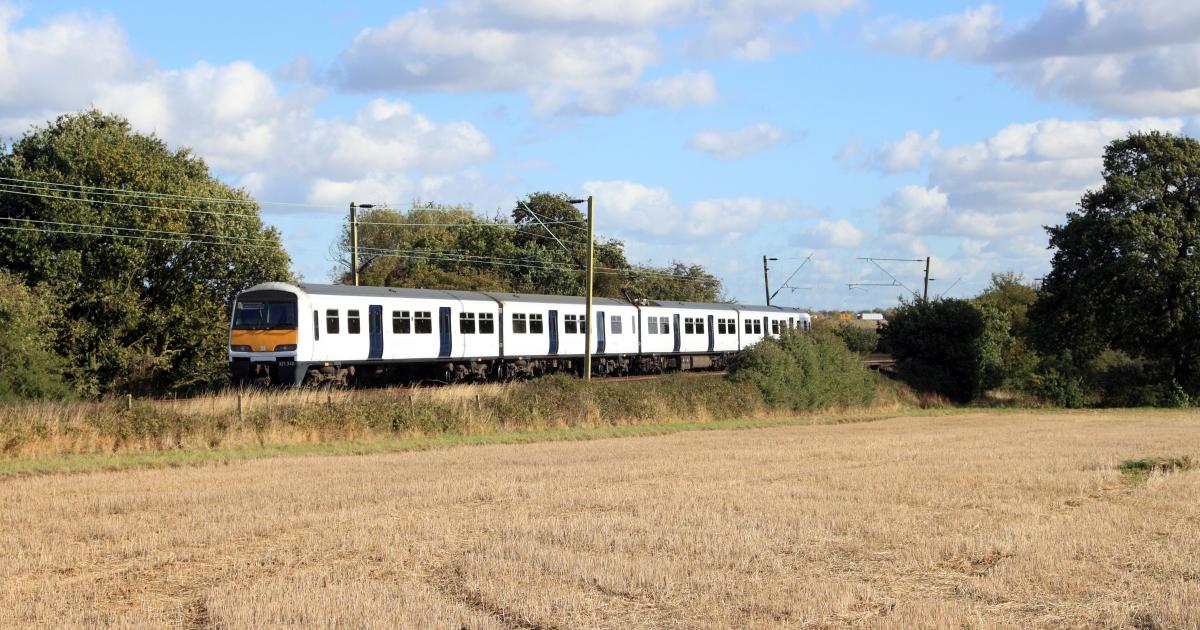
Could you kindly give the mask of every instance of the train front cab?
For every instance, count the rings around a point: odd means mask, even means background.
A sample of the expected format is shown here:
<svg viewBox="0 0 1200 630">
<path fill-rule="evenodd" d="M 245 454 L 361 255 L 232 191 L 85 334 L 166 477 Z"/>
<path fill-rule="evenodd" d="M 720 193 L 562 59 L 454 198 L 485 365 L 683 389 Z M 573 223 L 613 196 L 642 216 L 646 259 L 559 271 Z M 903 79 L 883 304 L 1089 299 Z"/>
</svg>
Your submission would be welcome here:
<svg viewBox="0 0 1200 630">
<path fill-rule="evenodd" d="M 236 386 L 251 384 L 291 385 L 298 383 L 304 376 L 296 361 L 300 335 L 298 295 L 286 285 L 271 287 L 276 282 L 251 288 L 238 296 L 232 309 L 229 343 L 229 357 L 232 382 Z"/>
</svg>

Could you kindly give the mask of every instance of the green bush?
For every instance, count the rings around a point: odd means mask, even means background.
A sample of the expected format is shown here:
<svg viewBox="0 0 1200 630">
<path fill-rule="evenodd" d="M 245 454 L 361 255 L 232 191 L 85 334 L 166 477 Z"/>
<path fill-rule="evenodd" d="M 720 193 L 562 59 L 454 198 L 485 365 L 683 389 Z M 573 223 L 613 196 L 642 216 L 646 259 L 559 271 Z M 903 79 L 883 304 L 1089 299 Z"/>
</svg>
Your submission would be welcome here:
<svg viewBox="0 0 1200 630">
<path fill-rule="evenodd" d="M 906 302 L 895 310 L 881 332 L 881 342 L 887 346 L 896 360 L 898 373 L 902 379 L 915 389 L 939 394 L 959 403 L 970 402 L 981 393 L 985 385 L 984 354 L 981 342 L 991 343 L 994 337 L 985 335 L 989 330 L 983 314 L 969 301 L 958 299 Z M 989 357 L 996 352 L 989 348 Z"/>
<path fill-rule="evenodd" d="M 845 345 L 850 351 L 864 354 L 874 352 L 878 345 L 880 337 L 877 331 L 855 325 L 849 322 L 842 322 L 832 331 Z"/>
<path fill-rule="evenodd" d="M 1068 408 L 1081 408 L 1093 404 L 1095 398 L 1090 393 L 1085 373 L 1074 364 L 1070 352 L 1068 351 L 1059 356 L 1043 358 L 1031 383 L 1032 392 L 1045 402 L 1056 406 Z"/>
<path fill-rule="evenodd" d="M 54 337 L 53 328 L 54 316 L 49 304 L 36 292 L 30 289 L 9 274 L 0 273 L 0 399 L 39 398 L 63 398 L 71 393 L 61 377 L 62 360 L 53 352 Z"/>
<path fill-rule="evenodd" d="M 738 353 L 731 362 L 728 376 L 733 383 L 750 383 L 759 390 L 768 405 L 785 407 L 797 411 L 818 409 L 839 406 L 846 407 L 870 404 L 875 394 L 875 380 L 858 355 L 850 351 L 837 335 L 794 333 L 787 332 L 778 339 L 768 338 Z"/>
</svg>

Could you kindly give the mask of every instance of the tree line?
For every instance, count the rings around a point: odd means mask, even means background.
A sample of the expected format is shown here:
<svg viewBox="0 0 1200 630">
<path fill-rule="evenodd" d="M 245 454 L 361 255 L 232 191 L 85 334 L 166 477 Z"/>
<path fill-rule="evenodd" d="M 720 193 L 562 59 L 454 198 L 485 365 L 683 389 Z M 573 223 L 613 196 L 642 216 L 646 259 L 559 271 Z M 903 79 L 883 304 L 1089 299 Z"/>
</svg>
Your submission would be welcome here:
<svg viewBox="0 0 1200 630">
<path fill-rule="evenodd" d="M 173 149 L 156 136 L 135 132 L 125 118 L 93 110 L 67 115 L 31 129 L 9 146 L 0 143 L 0 398 L 98 396 L 128 393 L 157 395 L 186 394 L 227 386 L 228 315 L 237 292 L 262 281 L 295 281 L 277 229 L 262 224 L 259 204 L 245 191 L 226 185 L 211 174 L 205 161 L 187 149 Z M 561 195 L 537 193 L 521 201 L 508 217 L 481 218 L 466 208 L 416 204 L 405 212 L 375 207 L 361 214 L 362 284 L 579 295 L 583 294 L 582 260 L 586 259 L 586 231 L 581 229 L 582 214 Z M 700 267 L 676 263 L 659 268 L 628 263 L 622 242 L 600 237 L 596 247 L 596 295 L 711 301 L 724 300 L 720 280 Z M 347 225 L 334 248 L 349 262 Z M 333 272 L 335 280 L 348 280 L 348 265 Z M 550 224 L 559 241 L 550 236 L 542 222 Z"/>
<path fill-rule="evenodd" d="M 518 201 L 508 216 L 481 217 L 468 208 L 416 202 L 408 209 L 371 208 L 358 212 L 360 284 L 377 286 L 394 286 L 582 296 L 585 292 L 588 233 L 584 214 L 565 195 L 539 192 Z M 721 281 L 701 266 L 674 262 L 662 267 L 629 263 L 622 241 L 597 235 L 594 245 L 594 295 L 599 297 L 714 302 L 726 302 Z M 350 225 L 347 218 L 336 246 L 337 264 L 331 275 L 337 282 L 352 283 Z"/>
<path fill-rule="evenodd" d="M 973 300 L 950 299 L 906 302 L 891 313 L 879 339 L 880 349 L 893 353 L 901 377 L 918 389 L 939 393 L 957 402 L 969 402 L 989 389 L 1000 387 L 1061 406 L 1188 406 L 1200 399 L 1200 208 L 1200 144 L 1195 139 L 1154 132 L 1133 134 L 1108 144 L 1103 158 L 1103 186 L 1084 194 L 1076 210 L 1068 214 L 1064 224 L 1047 228 L 1052 255 L 1051 270 L 1036 288 L 1014 273 L 994 275 L 990 286 Z"/>
</svg>

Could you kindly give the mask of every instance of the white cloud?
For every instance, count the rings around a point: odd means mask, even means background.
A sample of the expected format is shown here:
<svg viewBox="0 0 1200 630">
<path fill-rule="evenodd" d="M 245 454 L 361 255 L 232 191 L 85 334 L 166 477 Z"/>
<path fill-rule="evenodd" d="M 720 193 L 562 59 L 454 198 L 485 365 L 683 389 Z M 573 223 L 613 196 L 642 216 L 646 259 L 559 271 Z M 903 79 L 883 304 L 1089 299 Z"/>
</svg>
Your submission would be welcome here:
<svg viewBox="0 0 1200 630">
<path fill-rule="evenodd" d="M 885 142 L 867 161 L 866 165 L 887 173 L 896 173 L 919 170 L 926 157 L 937 149 L 940 133 L 937 129 L 924 137 L 918 132 L 909 130 L 900 140 Z"/>
<path fill-rule="evenodd" d="M 139 63 L 127 48 L 125 34 L 112 18 L 89 18 L 75 14 L 60 15 L 46 21 L 42 26 L 18 28 L 21 12 L 11 5 L 0 4 L 0 117 L 6 122 L 4 131 L 21 130 L 32 119 L 45 119 L 44 113 L 71 107 L 80 102 L 86 102 L 97 84 L 122 80 L 135 75 L 144 63 Z"/>
<path fill-rule="evenodd" d="M 934 146 L 930 151 L 929 182 L 927 186 L 910 185 L 899 188 L 883 202 L 878 214 L 885 230 L 898 233 L 970 237 L 977 239 L 1006 239 L 1026 235 L 1042 235 L 1041 226 L 1061 222 L 1086 191 L 1101 184 L 1102 154 L 1107 143 L 1134 131 L 1156 130 L 1177 133 L 1184 127 L 1180 119 L 1149 119 L 1078 121 L 1047 120 L 1008 126 L 984 141 L 945 148 Z"/>
<path fill-rule="evenodd" d="M 691 148 L 705 152 L 711 157 L 722 160 L 731 161 L 740 159 L 750 154 L 764 151 L 784 138 L 783 131 L 767 123 L 759 123 L 749 127 L 733 131 L 705 130 L 696 133 L 689 139 L 688 144 Z"/>
<path fill-rule="evenodd" d="M 807 211 L 791 201 L 744 197 L 706 199 L 684 204 L 676 203 L 665 188 L 648 186 L 630 181 L 617 180 L 613 181 L 587 181 L 582 188 L 589 194 L 595 195 L 602 217 L 598 224 L 602 230 L 619 235 L 628 234 L 641 234 L 674 239 L 692 240 L 718 238 L 722 241 L 734 241 L 756 230 L 763 222 L 800 218 L 807 215 Z"/>
<path fill-rule="evenodd" d="M 710 105 L 716 103 L 719 97 L 716 80 L 708 71 L 686 71 L 676 75 L 651 80 L 642 85 L 638 91 L 642 102 L 660 106 L 673 110 L 679 110 L 687 107 Z"/>
<path fill-rule="evenodd" d="M 482 5 L 490 5 L 490 10 L 509 19 L 542 23 L 567 24 L 605 24 L 620 27 L 649 27 L 677 21 L 695 10 L 697 3 L 693 0 L 609 0 L 601 3 L 590 0 L 496 0 Z M 488 10 L 481 6 L 475 10 Z"/>
<path fill-rule="evenodd" d="M 931 58 L 945 58 L 992 65 L 1000 76 L 1034 89 L 1042 95 L 1064 98 L 1106 111 L 1135 115 L 1169 115 L 1200 112 L 1200 4 L 1158 0 L 1051 0 L 1037 18 L 1015 25 L 1005 24 L 996 8 L 988 5 L 929 20 L 893 23 L 876 37 L 881 46 L 894 51 Z"/>
<path fill-rule="evenodd" d="M 355 90 L 467 91 L 512 90 L 533 85 L 560 85 L 580 88 L 597 85 L 631 86 L 647 66 L 659 60 L 658 43 L 646 33 L 578 36 L 561 29 L 530 31 L 503 28 L 475 21 L 476 15 L 452 8 L 441 10 L 420 9 L 397 17 L 383 27 L 365 29 L 339 57 L 336 67 L 337 78 L 344 87 Z"/>
<path fill-rule="evenodd" d="M 833 221 L 822 219 L 815 224 L 808 232 L 803 241 L 813 247 L 820 248 L 852 248 L 857 247 L 862 243 L 864 232 L 845 219 L 840 219 Z"/>
<path fill-rule="evenodd" d="M 991 45 L 996 31 L 1002 24 L 1002 19 L 997 8 L 991 5 L 983 5 L 977 8 L 969 8 L 960 14 L 948 15 L 926 20 L 908 20 L 893 24 L 878 39 L 881 46 L 896 52 L 936 59 L 947 57 L 970 60 L 979 59 L 985 55 Z"/>
<path fill-rule="evenodd" d="M 715 57 L 728 55 L 748 61 L 763 61 L 782 53 L 800 48 L 801 42 L 788 28 L 799 15 L 810 14 L 827 17 L 837 15 L 864 6 L 859 0 L 743 0 L 738 2 L 710 2 L 698 7 L 697 13 L 704 18 L 702 34 L 689 44 L 693 54 Z"/>
<path fill-rule="evenodd" d="M 716 81 L 708 72 L 684 72 L 676 76 L 646 80 L 646 70 L 660 65 L 667 57 L 657 29 L 670 28 L 682 32 L 701 31 L 693 47 L 709 55 L 762 59 L 795 45 L 795 37 L 784 29 L 802 14 L 835 15 L 859 5 L 858 0 L 752 0 L 736 3 L 696 0 L 617 1 L 612 3 L 493 0 L 453 0 L 443 5 L 409 11 L 376 28 L 365 29 L 338 55 L 331 76 L 340 88 L 355 91 L 392 90 L 416 92 L 522 91 L 530 98 L 535 115 L 573 114 L 612 115 L 633 104 L 679 108 L 716 102 Z"/>
<path fill-rule="evenodd" d="M 218 66 L 200 62 L 188 68 L 161 70 L 134 58 L 119 27 L 109 18 L 57 17 L 42 27 L 20 28 L 11 9 L 0 6 L 0 130 L 19 134 L 29 122 L 43 123 L 52 116 L 93 106 L 125 116 L 138 131 L 156 133 L 171 144 L 188 146 L 215 168 L 254 192 L 292 200 L 303 198 L 342 207 L 354 192 L 383 201 L 420 193 L 425 182 L 460 173 L 492 156 L 494 149 L 489 139 L 475 125 L 460 121 L 434 121 L 403 101 L 378 99 L 369 102 L 350 118 L 321 117 L 316 111 L 325 94 L 307 86 L 283 93 L 269 73 L 244 60 Z"/>
</svg>

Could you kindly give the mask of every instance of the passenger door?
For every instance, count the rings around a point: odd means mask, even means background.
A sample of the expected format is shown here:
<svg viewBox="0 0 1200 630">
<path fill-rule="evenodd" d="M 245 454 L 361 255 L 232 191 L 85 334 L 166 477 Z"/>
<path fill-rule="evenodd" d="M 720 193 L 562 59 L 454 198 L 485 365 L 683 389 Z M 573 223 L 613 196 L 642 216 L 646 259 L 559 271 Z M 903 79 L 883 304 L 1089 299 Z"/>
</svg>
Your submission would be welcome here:
<svg viewBox="0 0 1200 630">
<path fill-rule="evenodd" d="M 597 354 L 605 354 L 606 339 L 605 318 L 605 313 L 601 311 L 595 313 L 595 330 L 597 342 L 596 349 Z"/>
<path fill-rule="evenodd" d="M 451 309 L 448 307 L 439 307 L 439 329 L 440 341 L 439 358 L 445 358 L 450 357 L 452 349 Z"/>
<path fill-rule="evenodd" d="M 368 319 L 369 340 L 370 342 L 368 359 L 378 359 L 382 358 L 383 346 L 382 314 L 382 305 L 370 305 Z"/>
<path fill-rule="evenodd" d="M 558 310 L 549 310 L 548 316 L 547 327 L 549 334 L 549 355 L 557 355 L 559 349 Z"/>
</svg>

